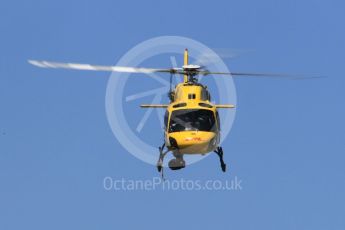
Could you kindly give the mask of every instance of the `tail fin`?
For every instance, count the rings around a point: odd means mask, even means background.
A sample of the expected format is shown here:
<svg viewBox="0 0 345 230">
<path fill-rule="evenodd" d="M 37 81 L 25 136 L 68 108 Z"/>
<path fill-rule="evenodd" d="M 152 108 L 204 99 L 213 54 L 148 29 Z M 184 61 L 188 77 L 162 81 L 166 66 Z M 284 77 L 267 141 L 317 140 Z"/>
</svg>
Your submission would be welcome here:
<svg viewBox="0 0 345 230">
<path fill-rule="evenodd" d="M 184 64 L 185 66 L 188 65 L 188 61 L 189 63 L 188 58 L 189 60 L 188 53 L 188 49 L 186 48 L 184 52 Z M 188 75 L 184 75 L 184 81 L 185 83 L 188 82 Z"/>
</svg>

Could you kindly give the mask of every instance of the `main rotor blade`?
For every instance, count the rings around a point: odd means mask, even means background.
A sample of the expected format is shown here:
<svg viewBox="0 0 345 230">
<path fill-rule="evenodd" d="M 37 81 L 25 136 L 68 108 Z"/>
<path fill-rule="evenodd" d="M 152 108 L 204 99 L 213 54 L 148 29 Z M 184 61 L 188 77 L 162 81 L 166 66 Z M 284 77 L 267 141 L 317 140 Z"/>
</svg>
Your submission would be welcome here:
<svg viewBox="0 0 345 230">
<path fill-rule="evenodd" d="M 194 63 L 199 65 L 202 66 L 207 66 L 212 64 L 216 62 L 220 58 L 224 60 L 225 59 L 232 59 L 242 55 L 246 53 L 252 52 L 254 50 L 242 50 L 238 49 L 220 48 L 212 48 L 212 51 L 204 51 L 198 56 L 194 62 Z"/>
<path fill-rule="evenodd" d="M 70 63 L 66 63 L 52 62 L 46 61 L 28 60 L 29 63 L 35 66 L 43 68 L 55 68 L 70 69 L 79 70 L 100 71 L 116 72 L 133 73 L 152 73 L 157 72 L 170 73 L 174 73 L 180 69 L 173 68 L 169 69 L 165 69 L 143 68 L 132 67 L 114 66 L 110 66 L 92 65 L 88 64 Z"/>
<path fill-rule="evenodd" d="M 92 65 L 88 64 L 72 63 L 65 63 L 44 61 L 28 60 L 29 63 L 35 66 L 42 68 L 53 68 L 72 69 L 77 70 L 100 71 L 114 72 L 135 73 L 153 73 L 157 72 L 166 73 L 179 74 L 183 75 L 191 72 L 185 70 L 181 68 L 170 68 L 164 69 L 146 68 L 134 67 L 114 66 Z M 293 79 L 297 80 L 301 79 L 320 78 L 324 78 L 321 76 L 314 76 L 296 75 L 282 74 L 260 73 L 253 73 L 231 72 L 211 72 L 207 70 L 201 70 L 195 70 L 194 74 L 199 75 L 197 74 L 204 75 L 228 75 L 236 77 L 261 77 L 284 78 Z"/>
<path fill-rule="evenodd" d="M 285 78 L 298 80 L 299 79 L 309 79 L 318 78 L 322 78 L 325 76 L 312 76 L 300 75 L 290 74 L 270 73 L 255 73 L 235 72 L 214 72 L 204 71 L 200 71 L 200 74 L 205 75 L 230 75 L 236 77 L 260 77 L 279 78 Z"/>
</svg>

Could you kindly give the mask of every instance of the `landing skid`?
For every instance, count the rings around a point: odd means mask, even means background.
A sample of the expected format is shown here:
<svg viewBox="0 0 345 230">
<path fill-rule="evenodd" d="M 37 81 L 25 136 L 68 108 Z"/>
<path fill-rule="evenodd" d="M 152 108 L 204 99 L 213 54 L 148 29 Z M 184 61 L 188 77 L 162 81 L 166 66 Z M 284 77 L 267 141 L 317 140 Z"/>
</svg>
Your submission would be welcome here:
<svg viewBox="0 0 345 230">
<path fill-rule="evenodd" d="M 162 179 L 163 177 L 163 161 L 165 156 L 169 151 L 170 150 L 166 150 L 165 152 L 163 151 L 165 146 L 165 142 L 160 148 L 159 146 L 159 158 L 156 166 L 157 166 L 158 173 L 159 171 L 162 175 Z"/>
<path fill-rule="evenodd" d="M 171 151 L 174 156 L 176 158 L 169 161 L 168 165 L 171 170 L 177 170 L 181 169 L 185 167 L 185 162 L 183 158 L 183 155 L 179 153 L 178 148 L 175 152 L 175 150 Z M 163 179 L 164 179 L 163 168 L 163 162 L 165 157 L 170 151 L 169 149 L 168 149 L 164 151 L 165 145 L 164 143 L 160 148 L 159 146 L 159 157 L 157 163 L 157 168 L 158 172 L 160 172 Z"/>
<path fill-rule="evenodd" d="M 174 151 L 174 149 L 172 152 L 175 158 L 169 161 L 169 168 L 172 170 L 177 170 L 181 169 L 185 167 L 185 162 L 182 154 L 180 154 L 178 150 Z M 162 178 L 164 179 L 163 167 L 163 163 L 165 156 L 171 151 L 168 149 L 164 151 L 165 145 L 164 143 L 163 145 L 159 147 L 159 157 L 157 163 L 157 169 L 159 173 L 161 173 Z M 222 147 L 218 147 L 213 151 L 218 155 L 220 162 L 221 170 L 224 172 L 226 172 L 226 165 L 223 158 L 223 151 Z"/>
<path fill-rule="evenodd" d="M 226 165 L 223 159 L 223 151 L 222 147 L 217 147 L 217 148 L 214 152 L 218 155 L 220 162 L 221 168 L 223 172 L 226 172 Z"/>
</svg>

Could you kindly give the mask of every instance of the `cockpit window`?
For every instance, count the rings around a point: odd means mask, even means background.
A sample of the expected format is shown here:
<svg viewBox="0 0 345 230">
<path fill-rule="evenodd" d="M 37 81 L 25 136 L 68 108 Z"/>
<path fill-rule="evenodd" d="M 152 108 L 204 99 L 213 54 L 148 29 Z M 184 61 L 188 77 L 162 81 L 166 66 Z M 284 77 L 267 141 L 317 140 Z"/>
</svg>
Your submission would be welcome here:
<svg viewBox="0 0 345 230">
<path fill-rule="evenodd" d="M 216 131 L 215 119 L 213 111 L 209 110 L 201 109 L 184 109 L 180 110 L 177 110 L 172 112 L 170 120 L 169 131 L 170 132 L 193 131 L 205 131 L 212 132 Z"/>
<path fill-rule="evenodd" d="M 167 109 L 164 116 L 164 129 L 166 129 L 168 122 L 169 113 Z"/>
<path fill-rule="evenodd" d="M 218 130 L 220 130 L 220 119 L 218 111 L 216 111 L 216 118 L 217 122 Z"/>
</svg>

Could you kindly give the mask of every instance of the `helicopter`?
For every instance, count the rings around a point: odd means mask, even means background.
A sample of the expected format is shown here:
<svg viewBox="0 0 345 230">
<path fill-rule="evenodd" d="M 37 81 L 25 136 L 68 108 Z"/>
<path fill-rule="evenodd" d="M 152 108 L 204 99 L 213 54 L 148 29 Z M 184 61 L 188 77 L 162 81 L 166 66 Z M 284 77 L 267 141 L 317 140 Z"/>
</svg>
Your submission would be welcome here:
<svg viewBox="0 0 345 230">
<path fill-rule="evenodd" d="M 184 49 L 183 61 L 184 65 L 180 68 L 164 68 L 160 69 L 154 68 L 129 67 L 121 66 L 109 66 L 69 63 L 52 62 L 46 61 L 28 60 L 29 63 L 35 66 L 43 68 L 58 68 L 79 70 L 100 71 L 131 73 L 165 73 L 170 74 L 170 89 L 168 96 L 170 100 L 170 104 L 144 104 L 139 106 L 142 108 L 148 108 L 165 109 L 164 122 L 164 143 L 158 148 L 159 152 L 156 168 L 163 176 L 163 164 L 165 156 L 170 152 L 175 157 L 168 162 L 168 167 L 172 170 L 178 170 L 186 167 L 186 163 L 184 159 L 184 155 L 207 154 L 213 152 L 218 154 L 221 171 L 226 172 L 226 165 L 224 161 L 224 156 L 223 149 L 220 145 L 221 126 L 218 109 L 234 109 L 236 105 L 230 104 L 213 104 L 211 101 L 211 95 L 206 86 L 198 82 L 198 76 L 215 75 L 243 76 L 266 77 L 293 77 L 296 79 L 306 78 L 291 75 L 281 74 L 250 73 L 234 72 L 212 72 L 208 70 L 203 66 L 193 64 L 189 64 L 189 58 L 188 49 Z M 172 88 L 172 76 L 176 74 L 183 75 L 183 81 Z"/>
</svg>

